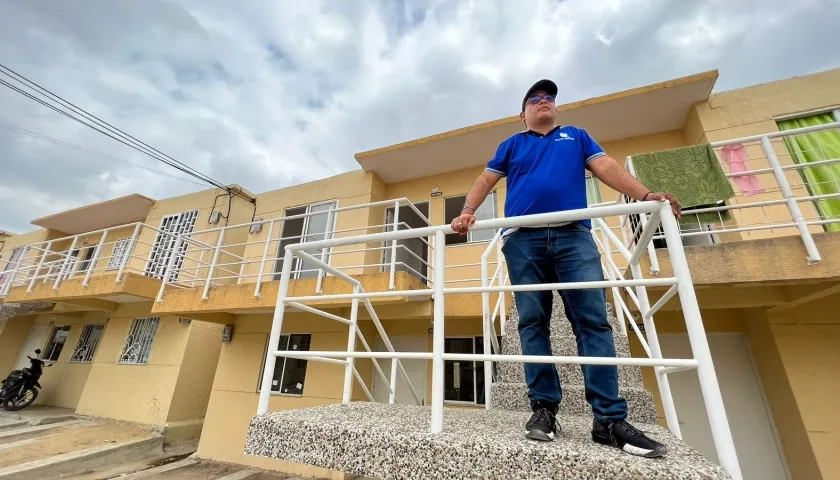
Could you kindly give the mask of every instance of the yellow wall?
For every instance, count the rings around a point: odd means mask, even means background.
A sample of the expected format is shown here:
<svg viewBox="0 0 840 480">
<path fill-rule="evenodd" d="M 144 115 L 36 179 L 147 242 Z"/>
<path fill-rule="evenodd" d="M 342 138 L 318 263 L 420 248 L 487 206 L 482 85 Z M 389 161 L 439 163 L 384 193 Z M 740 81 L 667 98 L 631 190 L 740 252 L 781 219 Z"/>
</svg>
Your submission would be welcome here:
<svg viewBox="0 0 840 480">
<path fill-rule="evenodd" d="M 77 408 L 76 413 L 161 426 L 173 424 L 198 424 L 203 415 L 210 383 L 218 356 L 221 326 L 192 322 L 184 325 L 174 316 L 161 316 L 147 365 L 118 364 L 119 359 L 133 319 L 150 316 L 151 303 L 124 304 L 116 311 L 112 313 L 91 366 L 91 371 Z"/>
<path fill-rule="evenodd" d="M 30 315 L 26 316 L 16 317 L 0 320 L 0 373 L 3 377 L 13 370 L 21 350 L 30 332 L 35 317 Z"/>
<path fill-rule="evenodd" d="M 247 456 L 243 454 L 246 433 L 251 418 L 256 412 L 258 393 L 272 317 L 266 314 L 236 316 L 232 341 L 222 346 L 204 426 L 197 454 L 201 457 L 222 461 L 240 463 L 292 473 L 328 476 L 326 470 Z M 271 395 L 270 411 L 339 403 L 342 396 L 344 373 L 344 366 L 308 361 L 303 395 Z M 312 335 L 310 351 L 346 350 L 348 330 L 345 325 L 306 313 L 289 313 L 284 320 L 283 334 L 307 333 Z M 366 385 L 372 390 L 373 365 L 370 360 L 356 359 L 356 366 Z M 360 321 L 360 328 L 370 346 L 374 348 L 376 338 L 372 322 Z M 358 382 L 354 381 L 353 401 L 368 400 Z M 357 341 L 355 349 L 363 350 L 361 342 Z"/>
<path fill-rule="evenodd" d="M 818 479 L 822 478 L 814 451 L 792 388 L 772 329 L 763 311 L 758 309 L 751 309 L 744 312 L 750 348 L 767 400 L 772 412 L 780 443 L 785 452 L 788 467 L 793 479 Z"/>
<path fill-rule="evenodd" d="M 51 367 L 45 368 L 40 382 L 43 387 L 40 392 L 36 404 L 40 404 L 68 408 L 76 408 L 89 376 L 92 363 L 71 363 L 70 360 L 75 350 L 83 329 L 85 325 L 106 323 L 106 315 L 101 312 L 84 313 L 63 315 L 43 314 L 36 318 L 34 325 L 45 325 L 51 327 L 70 325 L 71 329 L 57 361 L 53 363 Z M 47 338 L 49 338 L 50 328 Z"/>
<path fill-rule="evenodd" d="M 840 477 L 840 461 L 836 454 L 840 449 L 840 414 L 835 406 L 840 395 L 840 320 L 836 312 L 840 311 L 840 293 L 769 316 L 774 339 L 804 425 L 823 477 L 827 479 Z"/>
</svg>

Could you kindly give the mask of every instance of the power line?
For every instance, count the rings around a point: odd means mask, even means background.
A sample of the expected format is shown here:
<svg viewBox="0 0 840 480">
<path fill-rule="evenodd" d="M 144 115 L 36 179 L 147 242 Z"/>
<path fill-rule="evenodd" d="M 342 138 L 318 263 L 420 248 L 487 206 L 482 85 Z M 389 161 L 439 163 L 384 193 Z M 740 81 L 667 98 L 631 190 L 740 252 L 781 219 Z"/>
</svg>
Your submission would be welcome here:
<svg viewBox="0 0 840 480">
<path fill-rule="evenodd" d="M 5 70 L 4 74 L 9 77 L 16 80 L 21 83 L 37 90 L 58 102 L 63 106 L 72 110 L 77 113 L 82 115 L 87 119 L 95 122 L 101 127 L 106 128 L 125 139 L 129 139 L 181 166 L 179 169 L 185 168 L 193 172 L 192 174 L 200 176 L 204 180 L 217 186 L 221 184 L 210 177 L 168 156 L 122 131 L 93 115 L 78 107 L 74 104 L 53 93 L 47 89 L 28 79 L 2 64 L 0 64 L 0 69 Z"/>
<path fill-rule="evenodd" d="M 253 202 L 254 199 L 238 191 L 233 190 L 222 183 L 171 157 L 80 108 L 68 101 L 12 70 L 4 65 L 0 64 L 0 69 L 5 70 L 0 72 L 22 84 L 28 85 L 30 89 L 37 89 L 61 104 L 62 106 L 82 115 L 87 119 L 97 124 L 95 126 L 77 117 L 73 114 L 56 107 L 33 95 L 1 79 L 1 84 L 67 117 L 122 143 L 163 163 L 218 188 L 225 190 Z"/>
<path fill-rule="evenodd" d="M 15 132 L 51 143 L 84 152 L 101 157 L 126 163 L 133 166 L 152 172 L 167 176 L 172 178 L 204 187 L 206 184 L 177 176 L 123 159 L 118 157 L 112 156 L 69 143 L 41 134 L 18 127 L 0 122 L 0 128 Z"/>
</svg>

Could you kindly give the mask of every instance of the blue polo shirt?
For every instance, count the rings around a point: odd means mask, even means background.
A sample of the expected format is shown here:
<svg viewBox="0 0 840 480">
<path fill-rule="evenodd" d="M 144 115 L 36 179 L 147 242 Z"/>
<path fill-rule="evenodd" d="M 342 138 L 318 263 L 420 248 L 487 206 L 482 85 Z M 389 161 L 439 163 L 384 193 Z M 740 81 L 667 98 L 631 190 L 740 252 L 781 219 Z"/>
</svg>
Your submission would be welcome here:
<svg viewBox="0 0 840 480">
<path fill-rule="evenodd" d="M 486 166 L 487 171 L 507 178 L 507 188 L 505 204 L 505 217 L 511 217 L 587 208 L 585 169 L 589 162 L 606 154 L 603 150 L 585 130 L 572 126 L 556 127 L 545 135 L 531 131 L 517 133 L 500 144 L 494 157 Z M 591 229 L 591 222 L 587 219 L 581 222 Z M 515 229 L 508 229 L 506 235 Z"/>
</svg>

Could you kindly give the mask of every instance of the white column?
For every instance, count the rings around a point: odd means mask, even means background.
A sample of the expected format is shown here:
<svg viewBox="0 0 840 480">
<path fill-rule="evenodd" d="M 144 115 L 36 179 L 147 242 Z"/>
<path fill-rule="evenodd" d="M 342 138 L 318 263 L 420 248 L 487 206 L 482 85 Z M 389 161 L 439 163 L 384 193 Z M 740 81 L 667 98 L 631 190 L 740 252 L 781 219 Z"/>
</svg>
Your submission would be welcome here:
<svg viewBox="0 0 840 480">
<path fill-rule="evenodd" d="M 293 254 L 289 249 L 285 250 L 281 276 L 273 318 L 272 325 L 266 357 L 264 370 L 260 389 L 257 414 L 267 414 L 273 377 L 276 361 L 275 351 L 277 350 L 282 329 L 285 307 L 285 298 L 287 297 L 291 274 L 293 259 Z"/>
<path fill-rule="evenodd" d="M 443 428 L 444 376 L 444 363 L 443 356 L 445 339 L 444 334 L 444 317 L 445 313 L 443 292 L 445 280 L 445 235 L 442 229 L 435 232 L 434 259 L 434 280 L 433 335 L 433 365 L 432 380 L 431 433 L 440 433 Z"/>
</svg>

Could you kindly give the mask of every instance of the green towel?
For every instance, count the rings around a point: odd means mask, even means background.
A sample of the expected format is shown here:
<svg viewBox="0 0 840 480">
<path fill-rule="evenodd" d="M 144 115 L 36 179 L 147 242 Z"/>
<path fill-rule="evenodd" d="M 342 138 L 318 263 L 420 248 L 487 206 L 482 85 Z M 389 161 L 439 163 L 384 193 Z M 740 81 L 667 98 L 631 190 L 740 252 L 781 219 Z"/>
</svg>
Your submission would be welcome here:
<svg viewBox="0 0 840 480">
<path fill-rule="evenodd" d="M 685 212 L 692 207 L 703 208 L 714 206 L 735 196 L 735 194 L 710 144 L 696 145 L 632 156 L 633 165 L 638 179 L 652 191 L 672 193 L 680 202 Z M 731 219 L 731 212 L 727 211 L 696 214 L 685 213 L 681 220 L 685 225 L 696 224 L 699 215 L 700 222 L 715 224 Z"/>
</svg>

